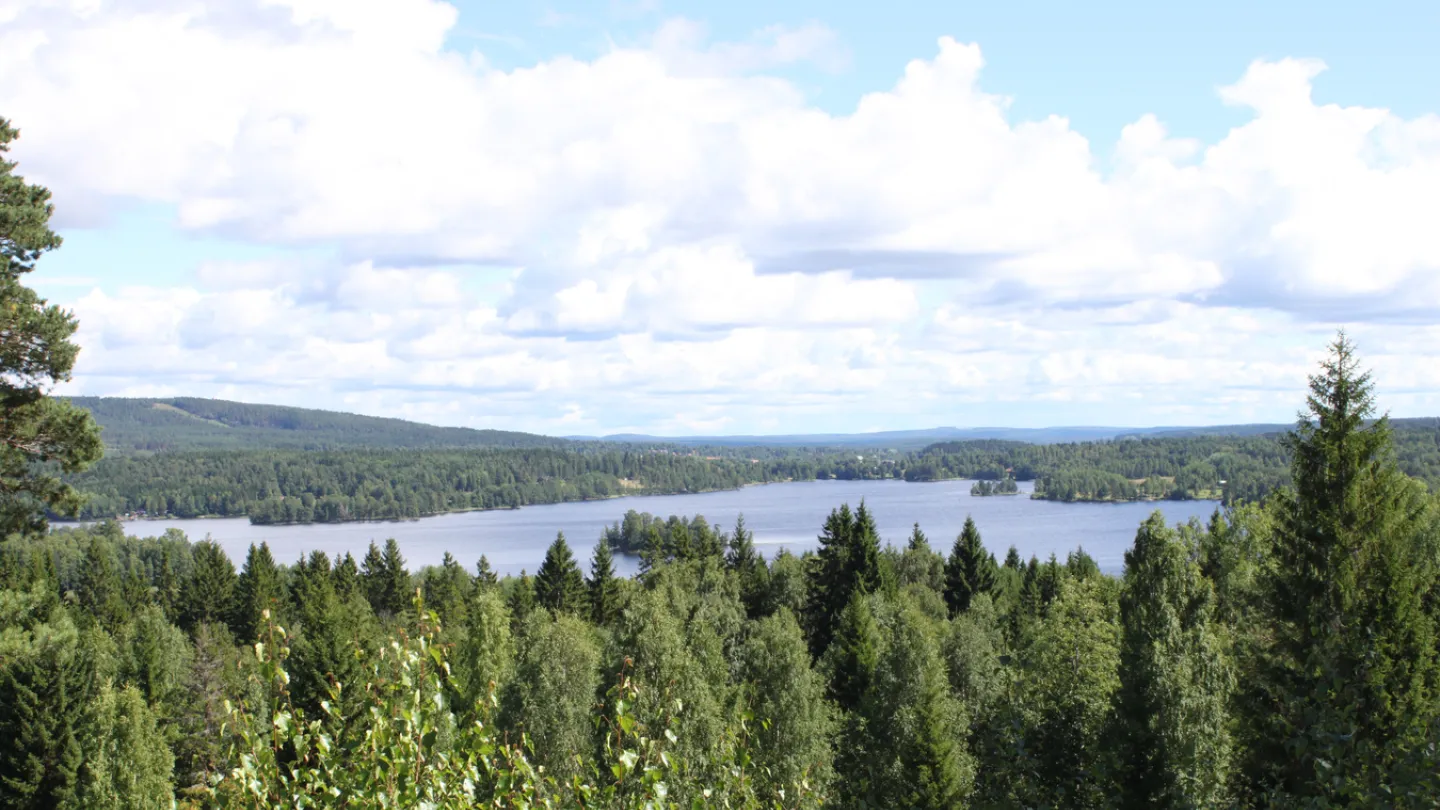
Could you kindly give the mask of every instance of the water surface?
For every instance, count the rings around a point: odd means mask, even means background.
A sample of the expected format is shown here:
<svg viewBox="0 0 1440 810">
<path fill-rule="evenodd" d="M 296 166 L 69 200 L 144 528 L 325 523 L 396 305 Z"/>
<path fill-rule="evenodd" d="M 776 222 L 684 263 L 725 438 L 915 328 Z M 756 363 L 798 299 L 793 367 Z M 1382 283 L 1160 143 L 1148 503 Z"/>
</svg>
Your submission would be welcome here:
<svg viewBox="0 0 1440 810">
<path fill-rule="evenodd" d="M 745 487 L 739 490 L 688 495 L 648 496 L 525 507 L 517 510 L 458 513 L 406 521 L 252 527 L 246 518 L 130 521 L 124 527 L 130 536 L 156 536 L 172 526 L 196 541 L 209 535 L 239 564 L 251 543 L 267 542 L 278 562 L 291 562 L 317 548 L 329 554 L 352 552 L 359 560 L 370 543 L 396 538 L 412 570 L 439 562 L 446 550 L 470 568 L 483 553 L 500 573 L 535 572 L 557 532 L 563 531 L 587 571 L 590 552 L 604 527 L 620 519 L 628 508 L 661 516 L 701 514 L 712 524 L 728 530 L 742 512 L 760 550 L 769 558 L 783 546 L 797 552 L 817 546 L 817 537 L 827 513 L 844 502 L 857 507 L 863 497 L 874 515 L 883 540 L 902 547 L 917 521 L 935 549 L 947 554 L 967 515 L 973 515 L 986 546 L 1000 559 L 1013 544 L 1027 560 L 1032 553 L 1043 558 L 1082 546 L 1107 572 L 1118 573 L 1139 524 L 1157 508 L 1172 522 L 1208 517 L 1217 505 L 1207 501 L 1103 504 L 1069 504 L 1029 499 L 1031 484 L 1022 482 L 1020 496 L 971 497 L 969 481 L 910 483 L 893 481 L 813 481 Z M 619 557 L 616 564 L 622 573 L 632 573 L 638 561 L 632 557 Z"/>
</svg>

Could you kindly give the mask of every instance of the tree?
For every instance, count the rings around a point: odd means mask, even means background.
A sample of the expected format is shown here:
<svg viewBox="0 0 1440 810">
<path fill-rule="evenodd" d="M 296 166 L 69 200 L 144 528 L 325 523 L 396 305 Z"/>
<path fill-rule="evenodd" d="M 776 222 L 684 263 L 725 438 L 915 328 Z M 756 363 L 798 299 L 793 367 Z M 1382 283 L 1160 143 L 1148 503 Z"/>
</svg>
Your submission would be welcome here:
<svg viewBox="0 0 1440 810">
<path fill-rule="evenodd" d="M 382 558 L 383 565 L 380 592 L 382 605 L 375 610 L 378 616 L 395 616 L 401 614 L 409 606 L 414 595 L 409 572 L 405 566 L 405 561 L 394 538 L 389 538 L 386 542 Z"/>
<path fill-rule="evenodd" d="M 1186 547 L 1157 511 L 1139 528 L 1133 548 L 1125 553 L 1124 587 L 1120 603 L 1122 632 L 1116 712 L 1119 747 L 1119 796 L 1121 808 L 1217 808 L 1231 806 L 1227 793 L 1230 749 L 1227 707 L 1234 680 L 1212 623 L 1213 591 Z"/>
<path fill-rule="evenodd" d="M 116 689 L 104 684 L 92 707 L 84 741 L 85 757 L 77 799 L 77 806 L 95 810 L 160 810 L 174 806 L 174 793 L 171 781 L 174 758 L 152 712 L 138 691 L 132 687 Z"/>
<path fill-rule="evenodd" d="M 279 570 L 276 566 L 267 543 L 262 542 L 260 546 L 250 545 L 246 559 L 236 583 L 236 615 L 234 626 L 237 637 L 244 642 L 252 642 L 258 639 L 264 623 L 263 615 L 266 610 L 275 611 L 279 606 L 283 597 Z M 278 613 L 274 616 L 278 622 Z"/>
<path fill-rule="evenodd" d="M 1285 442 L 1292 455 L 1293 488 L 1277 493 L 1272 562 L 1262 570 L 1273 634 L 1259 645 L 1260 677 L 1251 679 L 1248 777 L 1252 790 L 1287 803 L 1397 803 L 1400 796 L 1437 789 L 1432 770 L 1428 785 L 1406 784 L 1407 764 L 1440 733 L 1440 666 L 1435 621 L 1424 601 L 1437 590 L 1433 547 L 1419 539 L 1427 518 L 1423 489 L 1397 470 L 1388 417 L 1376 418 L 1371 374 L 1360 371 L 1353 345 L 1343 331 L 1332 344 L 1319 373 L 1310 377 L 1306 409 Z"/>
<path fill-rule="evenodd" d="M 589 592 L 592 621 L 599 626 L 606 626 L 614 619 L 618 605 L 618 585 L 614 572 L 613 559 L 609 543 L 603 535 L 596 546 L 592 559 L 591 573 L 587 586 Z"/>
<path fill-rule="evenodd" d="M 754 619 L 763 613 L 767 584 L 767 569 L 763 557 L 756 551 L 753 541 L 753 534 L 746 526 L 743 514 L 739 514 L 730 538 L 726 558 L 726 567 L 735 573 L 740 582 L 741 597 L 748 615 Z"/>
<path fill-rule="evenodd" d="M 589 614 L 587 595 L 583 575 L 562 533 L 559 533 L 549 548 L 535 579 L 535 604 L 555 612 L 561 612 L 579 616 Z"/>
<path fill-rule="evenodd" d="M 917 522 L 915 523 L 905 549 L 900 558 L 897 573 L 902 586 L 916 585 L 933 591 L 938 594 L 944 593 L 945 575 L 944 560 L 933 551 L 926 536 Z"/>
<path fill-rule="evenodd" d="M 508 686 L 515 664 L 515 646 L 512 633 L 510 611 L 496 588 L 480 588 L 473 594 L 465 614 L 465 636 L 457 646 L 454 661 L 453 702 L 462 717 L 485 716 L 492 693 L 498 696 Z"/>
<path fill-rule="evenodd" d="M 512 583 L 507 605 L 511 614 L 512 628 L 517 629 L 524 626 L 526 620 L 535 607 L 535 590 L 532 580 L 522 568 L 520 577 Z"/>
<path fill-rule="evenodd" d="M 977 527 L 972 518 L 968 515 L 961 531 L 955 542 L 945 570 L 946 587 L 945 596 L 952 615 L 958 615 L 968 610 L 972 600 L 977 595 L 990 592 L 996 585 L 997 568 L 994 557 L 985 550 Z"/>
<path fill-rule="evenodd" d="M 179 603 L 181 590 L 179 580 L 174 570 L 171 549 L 167 544 L 162 550 L 161 564 L 155 579 L 156 595 L 156 602 L 169 619 L 178 620 L 178 612 L 177 607 Z"/>
<path fill-rule="evenodd" d="M 333 568 L 333 578 L 334 588 L 338 596 L 345 599 L 362 594 L 363 589 L 360 571 L 352 554 L 347 552 L 342 559 L 338 559 Z"/>
<path fill-rule="evenodd" d="M 53 212 L 48 189 L 30 184 L 14 173 L 17 163 L 4 158 L 19 133 L 6 119 L 0 118 L 0 537 L 23 532 L 43 533 L 47 525 L 46 512 L 74 515 L 82 502 L 79 493 L 57 473 L 73 476 L 101 458 L 102 446 L 97 425 L 87 411 L 48 396 L 54 385 L 69 380 L 80 348 L 71 340 L 78 326 L 72 314 L 42 299 L 21 281 L 43 254 L 59 247 L 62 240 L 47 225 Z"/>
<path fill-rule="evenodd" d="M 122 624 L 128 611 L 121 594 L 122 586 L 115 569 L 109 542 L 102 537 L 93 537 L 89 545 L 76 593 L 79 604 L 107 629 L 114 630 Z"/>
<path fill-rule="evenodd" d="M 590 712 L 599 684 L 600 653 L 587 624 L 571 615 L 562 615 L 553 620 L 542 610 L 536 610 L 525 621 L 520 655 L 506 704 L 505 726 L 527 736 L 536 762 L 562 779 L 579 775 L 593 746 Z"/>
<path fill-rule="evenodd" d="M 482 589 L 494 586 L 498 583 L 498 577 L 491 567 L 487 557 L 482 554 L 478 561 L 476 567 L 477 571 L 475 581 L 477 587 Z"/>
<path fill-rule="evenodd" d="M 469 574 L 448 551 L 443 554 L 442 564 L 439 569 L 427 568 L 423 584 L 424 600 L 427 607 L 436 611 L 444 624 L 448 625 L 462 615 L 472 584 Z"/>
<path fill-rule="evenodd" d="M 383 554 L 375 542 L 371 541 L 360 566 L 360 576 L 365 595 L 371 606 L 373 611 L 379 614 L 387 599 L 386 589 L 387 583 L 385 560 Z"/>
<path fill-rule="evenodd" d="M 757 722 L 751 747 L 757 774 L 757 793 L 763 800 L 780 801 L 787 795 L 803 795 L 796 787 L 805 782 L 818 794 L 824 795 L 833 776 L 832 738 L 838 726 L 825 697 L 826 686 L 823 677 L 813 670 L 804 634 L 790 610 L 784 609 L 757 621 L 745 641 L 740 657 L 751 711 Z"/>
<path fill-rule="evenodd" d="M 217 543 L 207 539 L 192 546 L 192 571 L 182 590 L 182 625 L 192 629 L 201 624 L 216 622 L 229 623 L 234 615 L 236 574 L 232 563 Z"/>
<path fill-rule="evenodd" d="M 852 514 L 847 504 L 833 511 L 826 521 L 821 535 L 817 563 L 810 583 L 808 608 L 812 654 L 818 657 L 828 647 L 841 613 L 856 589 L 869 593 L 876 592 L 880 584 L 879 547 L 873 520 L 862 500 L 860 509 Z"/>
<path fill-rule="evenodd" d="M 98 688 L 94 658 L 85 647 L 73 623 L 61 612 L 52 619 L 36 612 L 46 600 L 40 594 L 9 592 L 0 603 L 0 630 L 4 639 L 0 670 L 0 808 L 26 808 L 75 807 L 83 776 L 84 752 L 82 746 L 89 705 Z"/>
</svg>

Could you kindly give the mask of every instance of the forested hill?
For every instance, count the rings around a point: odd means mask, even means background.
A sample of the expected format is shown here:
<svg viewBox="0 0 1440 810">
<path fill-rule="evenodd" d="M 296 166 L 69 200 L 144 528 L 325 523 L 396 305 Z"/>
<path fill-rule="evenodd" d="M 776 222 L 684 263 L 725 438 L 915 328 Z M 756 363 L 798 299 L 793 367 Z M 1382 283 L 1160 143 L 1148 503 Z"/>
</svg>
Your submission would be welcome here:
<svg viewBox="0 0 1440 810">
<path fill-rule="evenodd" d="M 519 432 L 434 426 L 401 420 L 312 409 L 186 397 L 166 399 L 144 398 L 76 397 L 70 401 L 90 411 L 104 429 L 102 437 L 109 452 L 206 450 L 215 449 L 246 450 L 271 449 L 331 450 L 369 448 L 543 448 L 574 444 L 568 440 Z"/>
</svg>

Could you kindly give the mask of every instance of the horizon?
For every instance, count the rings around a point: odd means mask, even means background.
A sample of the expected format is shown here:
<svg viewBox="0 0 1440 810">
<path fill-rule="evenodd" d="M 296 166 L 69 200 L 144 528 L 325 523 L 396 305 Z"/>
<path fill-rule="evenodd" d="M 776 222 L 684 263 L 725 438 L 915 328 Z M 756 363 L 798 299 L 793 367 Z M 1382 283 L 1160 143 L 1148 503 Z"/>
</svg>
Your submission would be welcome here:
<svg viewBox="0 0 1440 810">
<path fill-rule="evenodd" d="M 19 129 L 17 173 L 52 190 L 63 246 L 42 258 L 28 283 L 78 316 L 80 359 L 61 395 L 219 398 L 545 435 L 774 436 L 925 430 L 915 425 L 1195 427 L 1287 423 L 1335 329 L 1346 328 L 1375 377 L 1380 403 L 1398 419 L 1440 413 L 1440 235 L 1423 215 L 1440 207 L 1440 89 L 1427 80 L 1440 64 L 1424 33 L 1440 27 L 1440 7 L 1389 0 L 1364 12 L 1285 0 L 1261 10 L 1226 2 L 1201 14 L 1122 1 L 1078 11 L 1054 0 L 1002 7 L 703 4 L 670 0 L 489 6 L 470 0 L 220 0 L 200 6 L 165 0 L 139 8 L 19 0 L 0 29 L 0 113 Z"/>
</svg>

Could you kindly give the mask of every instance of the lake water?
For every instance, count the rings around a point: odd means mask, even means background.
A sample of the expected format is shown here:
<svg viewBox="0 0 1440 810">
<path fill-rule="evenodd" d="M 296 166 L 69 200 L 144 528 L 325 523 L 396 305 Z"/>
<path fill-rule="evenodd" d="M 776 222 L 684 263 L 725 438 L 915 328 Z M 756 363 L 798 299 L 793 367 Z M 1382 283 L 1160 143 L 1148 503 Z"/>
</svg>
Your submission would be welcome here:
<svg viewBox="0 0 1440 810">
<path fill-rule="evenodd" d="M 499 573 L 535 572 L 557 532 L 563 531 L 586 571 L 591 551 L 604 527 L 620 519 L 629 508 L 662 516 L 702 514 L 711 524 L 728 530 L 742 512 L 759 548 L 768 558 L 783 546 L 798 552 L 815 547 L 825 517 L 843 502 L 857 507 L 863 497 L 872 512 L 884 542 L 903 547 L 917 520 L 937 551 L 947 554 L 967 515 L 973 515 L 986 546 L 1001 560 L 1011 544 L 1026 558 L 1084 548 L 1106 572 L 1118 573 L 1140 523 L 1157 508 L 1173 523 L 1210 515 L 1217 504 L 1204 501 L 1106 504 L 1069 504 L 1029 499 L 1030 483 L 1022 482 L 1020 496 L 971 497 L 969 481 L 910 483 L 893 481 L 815 481 L 752 486 L 738 490 L 689 495 L 651 496 L 524 507 L 517 510 L 458 513 L 406 521 L 252 527 L 246 518 L 130 521 L 124 527 L 131 536 L 152 536 L 174 526 L 196 541 L 210 535 L 239 565 L 251 543 L 267 542 L 278 562 L 289 563 L 317 548 L 329 554 L 351 552 L 360 560 L 372 540 L 379 543 L 392 536 L 398 541 L 412 571 L 439 562 L 447 550 L 470 569 L 483 553 Z M 632 574 L 639 562 L 635 557 L 617 557 L 617 570 Z"/>
</svg>

